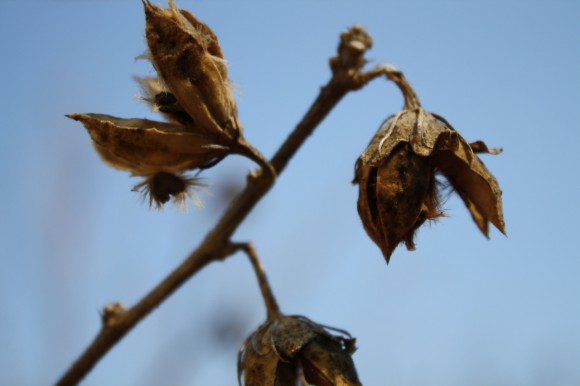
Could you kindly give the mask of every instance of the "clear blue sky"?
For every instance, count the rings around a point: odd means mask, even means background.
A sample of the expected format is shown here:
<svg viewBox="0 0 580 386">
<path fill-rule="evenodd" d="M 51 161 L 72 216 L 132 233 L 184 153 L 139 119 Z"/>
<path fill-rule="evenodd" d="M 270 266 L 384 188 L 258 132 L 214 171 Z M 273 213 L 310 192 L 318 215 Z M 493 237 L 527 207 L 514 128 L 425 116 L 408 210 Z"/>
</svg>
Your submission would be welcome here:
<svg viewBox="0 0 580 386">
<path fill-rule="evenodd" d="M 247 138 L 270 157 L 331 75 L 326 62 L 334 54 L 340 32 L 356 22 L 366 27 L 376 42 L 368 57 L 376 63 L 391 63 L 405 72 L 426 109 L 443 115 L 469 140 L 482 139 L 505 153 L 482 158 L 502 186 L 508 238 L 493 228 L 489 242 L 479 233 L 462 204 L 454 195 L 446 203 L 448 217 L 419 231 L 415 253 L 398 248 L 387 268 L 378 249 L 366 236 L 356 212 L 357 188 L 351 185 L 354 162 L 384 118 L 402 108 L 402 99 L 395 87 L 382 79 L 343 100 L 289 165 L 276 186 L 234 236 L 237 241 L 253 241 L 259 250 L 283 311 L 349 330 L 359 340 L 355 361 L 364 385 L 559 386 L 580 385 L 580 322 L 579 183 L 580 35 L 580 1 L 178 1 L 215 30 L 227 57 Z M 63 117 L 69 112 L 92 112 L 127 117 L 157 117 L 131 96 L 140 90 L 131 76 L 153 74 L 150 64 L 133 60 L 146 49 L 141 1 L 0 1 L 0 111 L 2 183 L 0 190 L 0 385 L 52 384 L 99 331 L 99 309 L 110 300 L 132 305 L 186 256 L 223 211 L 226 192 L 242 185 L 251 163 L 235 156 L 204 174 L 212 195 L 203 195 L 205 210 L 151 212 L 130 189 L 137 181 L 101 162 L 82 126 Z M 237 349 L 244 338 L 266 317 L 249 262 L 239 254 L 225 262 L 210 265 L 144 321 L 107 355 L 84 381 L 83 385 L 235 385 Z"/>
</svg>

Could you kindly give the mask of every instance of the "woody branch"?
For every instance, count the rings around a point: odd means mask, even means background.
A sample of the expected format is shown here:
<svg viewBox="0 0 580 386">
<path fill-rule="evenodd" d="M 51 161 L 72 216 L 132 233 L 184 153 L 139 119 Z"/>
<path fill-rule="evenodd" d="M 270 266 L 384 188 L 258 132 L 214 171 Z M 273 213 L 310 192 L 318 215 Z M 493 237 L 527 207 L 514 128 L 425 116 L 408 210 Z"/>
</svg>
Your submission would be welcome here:
<svg viewBox="0 0 580 386">
<path fill-rule="evenodd" d="M 57 386 L 76 385 L 108 351 L 147 315 L 171 295 L 184 283 L 211 262 L 224 259 L 238 249 L 233 248 L 230 239 L 234 232 L 255 206 L 274 184 L 275 180 L 272 174 L 263 170 L 270 167 L 263 162 L 259 162 L 263 168 L 248 175 L 246 187 L 230 204 L 221 218 L 196 249 L 175 269 L 136 304 L 128 309 L 116 306 L 107 306 L 113 313 L 105 311 L 101 330 L 81 355 L 57 382 Z M 363 54 L 372 46 L 372 39 L 360 26 L 355 26 L 342 33 L 337 56 L 330 60 L 332 75 L 331 79 L 321 90 L 318 96 L 305 115 L 269 162 L 276 175 L 280 175 L 299 148 L 328 114 L 348 92 L 357 90 L 384 73 L 381 66 L 367 72 L 361 70 L 366 62 Z M 258 152 L 249 157 L 259 161 L 263 159 Z M 254 152 L 248 145 L 249 152 Z"/>
</svg>

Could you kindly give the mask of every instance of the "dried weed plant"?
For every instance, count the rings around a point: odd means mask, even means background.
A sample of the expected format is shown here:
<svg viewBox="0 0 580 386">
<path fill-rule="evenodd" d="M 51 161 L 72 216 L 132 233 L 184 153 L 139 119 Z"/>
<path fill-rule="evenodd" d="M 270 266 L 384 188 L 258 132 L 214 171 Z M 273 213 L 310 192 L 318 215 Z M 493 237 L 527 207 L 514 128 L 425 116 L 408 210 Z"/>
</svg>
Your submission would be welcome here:
<svg viewBox="0 0 580 386">
<path fill-rule="evenodd" d="M 478 157 L 477 153 L 498 154 L 499 150 L 490 149 L 481 141 L 469 143 L 442 117 L 424 110 L 411 86 L 402 73 L 388 64 L 365 71 L 365 52 L 372 47 L 372 37 L 357 24 L 341 34 L 337 55 L 330 59 L 331 77 L 305 115 L 271 159 L 267 159 L 245 139 L 228 77 L 227 64 L 215 33 L 190 13 L 179 8 L 170 0 L 167 9 L 143 0 L 148 50 L 143 56 L 151 61 L 158 74 L 155 78 L 136 78 L 144 93 L 141 98 L 165 117 L 165 122 L 134 118 L 128 119 L 101 114 L 72 114 L 68 116 L 84 124 L 101 158 L 112 166 L 144 179 L 132 188 L 148 197 L 150 205 L 160 208 L 171 199 L 182 206 L 187 196 L 197 203 L 192 191 L 202 186 L 198 174 L 230 155 L 242 155 L 256 162 L 260 168 L 249 173 L 246 187 L 231 203 L 221 218 L 199 245 L 182 263 L 134 306 L 127 308 L 117 303 L 107 304 L 101 313 L 102 327 L 95 339 L 58 381 L 58 385 L 76 385 L 106 353 L 131 329 L 189 279 L 208 264 L 241 251 L 248 256 L 256 274 L 267 311 L 266 320 L 241 345 L 238 362 L 238 381 L 248 386 L 302 385 L 337 386 L 361 385 L 352 358 L 356 341 L 345 331 L 320 325 L 303 316 L 287 316 L 280 311 L 254 247 L 249 243 L 235 243 L 230 237 L 257 203 L 266 195 L 291 158 L 323 119 L 346 94 L 361 88 L 374 79 L 382 77 L 394 82 L 402 92 L 405 102 L 403 110 L 387 118 L 356 163 L 354 182 L 359 185 L 358 209 L 364 228 L 388 261 L 397 245 L 402 242 L 412 251 L 415 231 L 425 222 L 442 216 L 438 178 L 444 177 L 451 188 L 459 194 L 480 230 L 488 237 L 490 222 L 501 231 L 505 232 L 501 201 L 501 192 L 497 182 Z"/>
</svg>

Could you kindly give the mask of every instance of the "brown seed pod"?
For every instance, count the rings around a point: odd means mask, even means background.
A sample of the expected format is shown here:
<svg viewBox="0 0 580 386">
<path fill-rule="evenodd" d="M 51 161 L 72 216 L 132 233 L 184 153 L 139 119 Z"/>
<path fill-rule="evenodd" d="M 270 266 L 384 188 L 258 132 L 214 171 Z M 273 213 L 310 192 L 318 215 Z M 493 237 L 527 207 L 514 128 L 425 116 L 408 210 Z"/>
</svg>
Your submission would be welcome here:
<svg viewBox="0 0 580 386">
<path fill-rule="evenodd" d="M 355 171 L 355 182 L 359 184 L 358 210 L 365 228 L 370 237 L 380 247 L 387 262 L 398 244 L 404 241 L 410 251 L 414 249 L 413 234 L 426 220 L 444 216 L 439 207 L 439 195 L 436 174 L 442 174 L 464 201 L 479 229 L 488 237 L 488 222 L 494 224 L 501 232 L 505 233 L 501 201 L 501 191 L 495 179 L 475 153 L 482 152 L 497 154 L 499 150 L 489 149 L 482 141 L 474 142 L 473 149 L 443 117 L 423 111 L 416 100 L 411 106 L 386 120 L 357 161 Z"/>
<path fill-rule="evenodd" d="M 158 207 L 173 197 L 179 204 L 186 197 L 192 197 L 190 188 L 200 186 L 197 179 L 184 176 L 183 172 L 192 169 L 204 169 L 214 165 L 230 153 L 246 149 L 240 145 L 242 129 L 237 117 L 237 109 L 227 77 L 227 67 L 216 36 L 211 29 L 185 10 L 179 10 L 171 0 L 167 9 L 158 7 L 147 1 L 143 1 L 146 17 L 146 34 L 149 50 L 143 57 L 151 59 L 160 77 L 136 78 L 145 93 L 141 98 L 166 117 L 171 123 L 158 122 L 145 119 L 124 119 L 102 114 L 72 114 L 67 116 L 82 122 L 92 138 L 95 148 L 104 161 L 117 168 L 130 171 L 134 175 L 146 177 L 145 181 L 136 185 L 134 189 L 148 195 L 151 205 L 154 201 Z"/>
<path fill-rule="evenodd" d="M 334 335 L 326 330 L 330 329 L 317 324 L 302 316 L 286 316 L 280 315 L 269 320 L 257 329 L 246 341 L 240 350 L 238 362 L 238 374 L 240 381 L 243 375 L 243 384 L 247 386 L 280 386 L 297 385 L 300 379 L 307 384 L 323 386 L 349 386 L 360 385 L 351 355 L 354 351 L 354 340 L 346 332 L 337 330 L 341 335 Z"/>
<path fill-rule="evenodd" d="M 146 36 L 149 49 L 149 57 L 154 65 L 162 82 L 196 124 L 197 128 L 207 133 L 227 135 L 235 139 L 240 133 L 241 127 L 237 117 L 237 109 L 227 75 L 227 66 L 216 36 L 210 28 L 185 10 L 179 10 L 171 0 L 168 9 L 155 6 L 148 1 L 144 1 L 146 20 Z"/>
<path fill-rule="evenodd" d="M 370 166 L 359 159 L 356 169 L 356 179 L 360 185 L 358 208 L 359 214 L 365 219 L 363 223 L 369 235 L 381 249 L 387 261 L 395 248 L 402 241 L 406 242 L 408 249 L 414 249 L 413 236 L 416 229 L 428 218 L 436 217 L 438 203 L 434 194 L 435 184 L 431 160 L 426 157 L 417 156 L 407 142 L 402 142 L 394 149 L 380 166 Z"/>
</svg>

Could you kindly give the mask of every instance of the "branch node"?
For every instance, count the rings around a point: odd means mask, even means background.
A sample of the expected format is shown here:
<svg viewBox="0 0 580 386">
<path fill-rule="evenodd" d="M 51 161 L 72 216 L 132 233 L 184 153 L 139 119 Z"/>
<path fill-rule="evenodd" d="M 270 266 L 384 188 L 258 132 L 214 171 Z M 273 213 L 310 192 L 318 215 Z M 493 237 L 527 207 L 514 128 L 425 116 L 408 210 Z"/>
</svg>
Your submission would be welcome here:
<svg viewBox="0 0 580 386">
<path fill-rule="evenodd" d="M 104 306 L 102 312 L 100 313 L 101 317 L 102 325 L 104 329 L 112 328 L 119 323 L 119 321 L 126 312 L 126 308 L 120 303 L 109 303 Z"/>
<path fill-rule="evenodd" d="M 272 184 L 277 176 L 276 171 L 274 167 L 268 160 L 259 150 L 255 148 L 242 136 L 238 139 L 237 145 L 235 150 L 241 155 L 246 157 L 253 161 L 260 166 L 261 169 L 259 170 L 252 171 L 249 177 L 254 179 L 258 179 L 262 174 L 269 175 L 268 181 Z"/>
<path fill-rule="evenodd" d="M 338 48 L 338 55 L 330 59 L 330 65 L 334 75 L 341 73 L 354 73 L 364 66 L 367 61 L 364 57 L 365 52 L 372 47 L 373 39 L 364 28 L 359 25 L 354 25 L 342 33 L 340 37 L 340 42 Z"/>
</svg>

